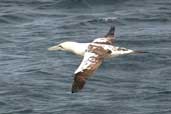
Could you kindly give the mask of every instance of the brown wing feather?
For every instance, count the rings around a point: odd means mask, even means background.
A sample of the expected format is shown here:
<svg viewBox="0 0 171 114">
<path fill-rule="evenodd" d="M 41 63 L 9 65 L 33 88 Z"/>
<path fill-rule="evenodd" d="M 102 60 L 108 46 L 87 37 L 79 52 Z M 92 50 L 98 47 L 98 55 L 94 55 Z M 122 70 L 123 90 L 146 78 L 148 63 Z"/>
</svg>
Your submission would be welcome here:
<svg viewBox="0 0 171 114">
<path fill-rule="evenodd" d="M 114 44 L 115 36 L 115 27 L 113 26 L 109 29 L 108 33 L 103 37 L 105 38 L 98 38 L 93 41 L 95 43 L 100 44 L 104 44 L 113 45 Z"/>
<path fill-rule="evenodd" d="M 108 55 L 110 52 L 109 51 L 104 49 L 103 47 L 95 45 L 93 45 L 93 43 L 89 45 L 87 52 L 86 52 L 82 61 L 80 65 L 76 71 L 75 74 L 74 80 L 72 86 L 72 93 L 74 93 L 80 91 L 84 86 L 86 82 L 86 81 L 89 77 L 91 75 L 96 71 L 101 64 L 105 56 L 109 56 Z"/>
<path fill-rule="evenodd" d="M 72 93 L 73 93 L 77 92 L 83 88 L 86 82 L 86 80 L 84 76 L 84 75 L 81 74 L 83 73 L 77 73 L 76 75 L 75 73 L 74 81 L 72 87 Z"/>
<path fill-rule="evenodd" d="M 108 32 L 105 36 L 106 38 L 111 37 L 112 39 L 115 35 L 115 26 L 111 26 L 111 27 Z"/>
</svg>

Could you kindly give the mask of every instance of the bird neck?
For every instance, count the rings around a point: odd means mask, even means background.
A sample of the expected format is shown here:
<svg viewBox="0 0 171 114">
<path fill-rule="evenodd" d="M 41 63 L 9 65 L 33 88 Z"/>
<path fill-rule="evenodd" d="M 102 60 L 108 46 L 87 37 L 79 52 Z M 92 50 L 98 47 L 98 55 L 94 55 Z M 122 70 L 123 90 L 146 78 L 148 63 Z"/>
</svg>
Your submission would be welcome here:
<svg viewBox="0 0 171 114">
<path fill-rule="evenodd" d="M 67 45 L 66 50 L 67 51 L 68 51 L 77 55 L 84 56 L 85 51 L 88 45 L 88 43 L 79 43 L 75 42 L 71 42 Z"/>
</svg>

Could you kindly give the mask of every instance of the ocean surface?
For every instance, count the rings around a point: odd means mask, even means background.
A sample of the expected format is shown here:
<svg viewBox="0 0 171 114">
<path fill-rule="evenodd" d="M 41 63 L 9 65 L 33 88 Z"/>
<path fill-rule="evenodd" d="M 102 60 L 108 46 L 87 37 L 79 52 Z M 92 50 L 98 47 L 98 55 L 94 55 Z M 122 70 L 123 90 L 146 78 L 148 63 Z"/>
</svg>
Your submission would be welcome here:
<svg viewBox="0 0 171 114">
<path fill-rule="evenodd" d="M 0 0 L 0 114 L 171 114 L 171 0 Z M 103 37 L 112 25 L 116 25 L 116 40 L 115 45 L 132 49 L 150 52 L 145 54 L 140 54 L 128 55 L 110 59 L 111 60 L 105 60 L 103 64 L 94 75 L 87 82 L 84 89 L 78 93 L 72 94 L 71 89 L 74 73 L 80 63 L 82 58 L 70 53 L 56 51 L 52 52 L 48 51 L 47 48 L 64 41 L 89 42 L 98 37 Z"/>
</svg>

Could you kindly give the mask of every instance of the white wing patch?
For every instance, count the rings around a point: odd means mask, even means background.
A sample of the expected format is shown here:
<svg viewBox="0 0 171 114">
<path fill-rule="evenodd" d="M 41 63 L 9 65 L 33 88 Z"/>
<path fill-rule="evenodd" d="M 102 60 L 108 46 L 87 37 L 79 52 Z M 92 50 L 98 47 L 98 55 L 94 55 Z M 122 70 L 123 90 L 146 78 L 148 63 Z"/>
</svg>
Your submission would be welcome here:
<svg viewBox="0 0 171 114">
<path fill-rule="evenodd" d="M 98 38 L 93 41 L 94 42 L 99 42 L 103 43 L 108 41 L 108 39 L 106 38 Z"/>
<path fill-rule="evenodd" d="M 106 38 L 98 38 L 93 41 L 94 43 L 101 44 L 113 45 L 114 41 L 114 39 L 110 37 L 108 38 L 104 37 Z"/>
<path fill-rule="evenodd" d="M 97 57 L 98 56 L 94 53 L 90 52 L 86 52 L 84 56 L 84 58 L 81 63 L 77 70 L 76 70 L 74 74 L 77 74 L 79 72 L 84 72 L 82 71 L 86 69 L 89 70 L 92 68 L 90 67 L 94 62 L 95 64 L 95 59 L 93 59 L 93 57 Z"/>
</svg>

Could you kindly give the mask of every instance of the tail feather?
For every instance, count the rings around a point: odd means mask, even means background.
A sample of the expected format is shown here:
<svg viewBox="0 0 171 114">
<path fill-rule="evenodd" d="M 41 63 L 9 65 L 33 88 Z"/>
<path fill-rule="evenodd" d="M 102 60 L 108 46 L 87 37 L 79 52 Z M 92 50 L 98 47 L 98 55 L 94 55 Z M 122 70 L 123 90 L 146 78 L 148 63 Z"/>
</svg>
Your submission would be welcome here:
<svg viewBox="0 0 171 114">
<path fill-rule="evenodd" d="M 140 51 L 135 51 L 132 53 L 148 53 L 150 52 Z"/>
</svg>

